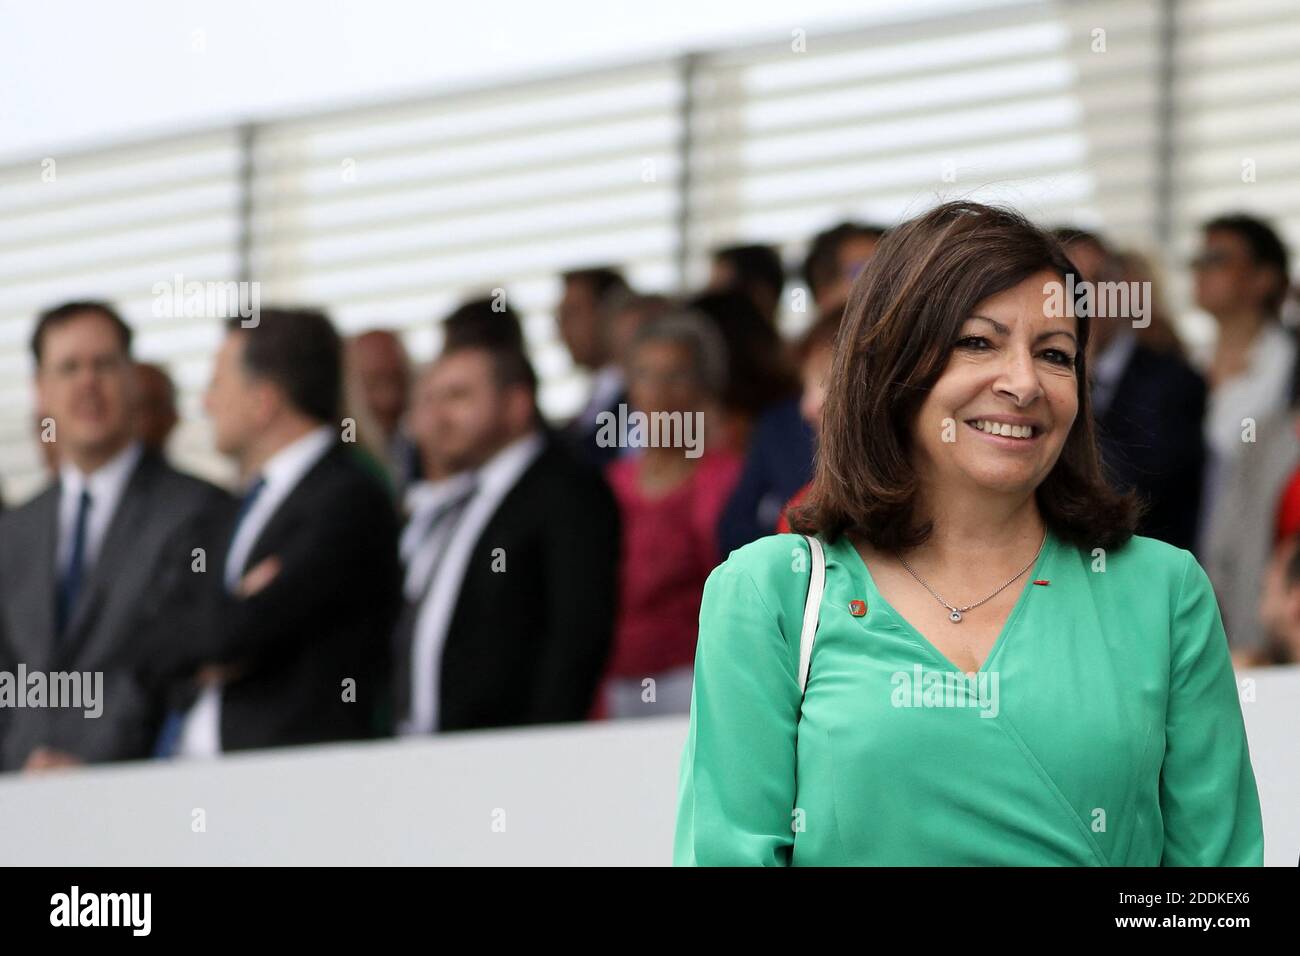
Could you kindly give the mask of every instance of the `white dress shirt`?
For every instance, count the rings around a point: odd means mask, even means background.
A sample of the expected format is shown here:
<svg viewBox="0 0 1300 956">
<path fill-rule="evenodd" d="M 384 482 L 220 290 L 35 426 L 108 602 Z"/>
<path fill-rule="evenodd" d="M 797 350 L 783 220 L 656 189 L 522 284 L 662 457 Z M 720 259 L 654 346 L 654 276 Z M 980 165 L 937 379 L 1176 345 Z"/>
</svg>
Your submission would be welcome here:
<svg viewBox="0 0 1300 956">
<path fill-rule="evenodd" d="M 1278 322 L 1265 322 L 1251 344 L 1246 368 L 1239 374 L 1222 382 L 1209 393 L 1205 427 L 1205 437 L 1210 448 L 1225 462 L 1235 460 L 1243 450 L 1242 420 L 1249 417 L 1258 422 L 1273 412 L 1284 408 L 1288 401 L 1287 387 L 1295 358 L 1295 342 L 1290 333 Z"/>
<path fill-rule="evenodd" d="M 274 513 L 294 489 L 306 473 L 321 459 L 333 444 L 337 433 L 331 426 L 320 426 L 275 453 L 265 464 L 259 474 L 265 485 L 254 503 L 243 518 L 231 544 L 224 571 L 224 578 L 228 590 L 233 591 L 246 569 L 245 565 L 256 541 Z"/>
<path fill-rule="evenodd" d="M 438 534 L 423 544 L 417 557 L 424 561 L 427 553 L 443 552 L 418 612 L 411 646 L 411 713 L 397 729 L 402 735 L 436 732 L 439 698 L 441 653 L 473 551 L 490 520 L 506 496 L 541 452 L 545 441 L 541 433 L 534 431 L 506 446 L 473 474 L 477 489 L 445 543 Z M 413 560 L 408 563 L 408 571 L 416 564 Z"/>
<path fill-rule="evenodd" d="M 609 410 L 624 388 L 624 375 L 617 365 L 611 364 L 603 367 L 594 374 L 590 395 L 586 404 L 574 420 L 581 425 L 583 431 L 595 431 L 598 427 L 597 417 L 601 411 Z"/>
<path fill-rule="evenodd" d="M 406 511 L 410 516 L 399 542 L 399 552 L 405 569 L 404 596 L 409 601 L 418 601 L 425 594 L 430 574 L 452 530 L 444 521 L 440 527 L 430 528 L 431 522 L 450 505 L 475 489 L 477 478 L 475 472 L 464 472 L 436 481 L 420 481 L 410 487 L 405 496 Z"/>
<path fill-rule="evenodd" d="M 1258 424 L 1285 407 L 1289 400 L 1287 388 L 1296 356 L 1295 342 L 1290 332 L 1278 322 L 1265 322 L 1250 346 L 1247 367 L 1239 374 L 1222 382 L 1209 392 L 1204 427 L 1207 450 L 1200 515 L 1200 546 L 1206 545 L 1214 508 L 1235 464 L 1243 450 L 1243 419 L 1252 418 Z M 1205 367 L 1214 352 L 1208 348 L 1202 353 L 1201 366 Z"/>
<path fill-rule="evenodd" d="M 84 581 L 96 562 L 110 523 L 142 453 L 142 444 L 133 442 L 88 476 L 68 462 L 60 467 L 60 490 L 56 571 L 60 577 L 66 572 L 72 554 L 77 516 L 82 490 L 89 491 L 91 502 L 87 516 L 84 541 L 82 581 Z"/>
<path fill-rule="evenodd" d="M 266 462 L 258 476 L 266 483 L 254 503 L 242 518 L 233 538 L 222 577 L 228 591 L 233 591 L 246 570 L 245 565 L 258 538 L 276 511 L 302 479 L 333 445 L 337 434 L 334 428 L 324 424 L 278 451 Z M 221 684 L 215 683 L 205 686 L 185 717 L 177 750 L 179 756 L 214 756 L 220 753 Z"/>
</svg>

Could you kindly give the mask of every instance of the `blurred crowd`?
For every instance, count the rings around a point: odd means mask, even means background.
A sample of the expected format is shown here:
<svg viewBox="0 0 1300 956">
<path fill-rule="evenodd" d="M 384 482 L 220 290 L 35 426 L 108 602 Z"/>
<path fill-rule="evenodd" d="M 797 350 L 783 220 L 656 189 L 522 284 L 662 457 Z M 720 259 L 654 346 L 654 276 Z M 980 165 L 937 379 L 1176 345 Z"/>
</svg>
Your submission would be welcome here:
<svg viewBox="0 0 1300 956">
<path fill-rule="evenodd" d="M 0 768 L 36 770 L 109 760 L 208 756 L 257 747 L 688 712 L 700 595 L 709 572 L 733 549 L 779 530 L 811 478 L 824 389 L 849 291 L 887 230 L 846 221 L 813 237 L 796 271 L 769 245 L 736 245 L 715 252 L 707 286 L 683 297 L 633 288 L 614 265 L 565 272 L 554 320 L 574 365 L 587 373 L 587 400 L 569 422 L 545 420 L 519 314 L 502 295 L 469 300 L 439 322 L 442 346 L 432 362 L 413 364 L 397 331 L 379 326 L 344 340 L 321 310 L 264 307 L 254 319 L 228 319 L 205 401 L 218 450 L 238 465 L 238 486 L 224 490 L 176 470 L 166 459 L 167 438 L 178 421 L 175 389 L 164 367 L 132 361 L 132 331 L 108 302 L 70 301 L 37 316 L 31 340 L 37 398 L 36 435 L 51 482 L 39 496 L 0 515 L 0 672 L 103 674 L 103 714 L 9 702 L 0 709 Z M 1218 326 L 1211 346 L 1190 351 L 1166 307 L 1152 262 L 1098 234 L 1067 226 L 1055 231 L 1084 280 L 1139 284 L 1150 293 L 1145 314 L 1095 318 L 1088 356 L 1092 407 L 1110 480 L 1138 491 L 1148 504 L 1139 532 L 1193 551 L 1214 581 L 1235 663 L 1246 666 L 1300 662 L 1300 419 L 1295 314 L 1287 250 L 1269 224 L 1244 214 L 1207 221 L 1191 269 L 1197 304 Z M 781 316 L 802 318 L 796 339 L 783 338 Z"/>
</svg>

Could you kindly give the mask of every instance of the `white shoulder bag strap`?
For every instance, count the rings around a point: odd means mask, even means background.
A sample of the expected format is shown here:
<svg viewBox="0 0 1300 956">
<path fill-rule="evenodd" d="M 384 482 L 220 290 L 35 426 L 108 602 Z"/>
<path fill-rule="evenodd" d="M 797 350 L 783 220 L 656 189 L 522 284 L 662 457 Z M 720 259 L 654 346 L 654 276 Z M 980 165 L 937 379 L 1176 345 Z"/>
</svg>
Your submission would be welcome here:
<svg viewBox="0 0 1300 956">
<path fill-rule="evenodd" d="M 825 557 L 820 541 L 814 536 L 804 535 L 810 549 L 812 561 L 808 591 L 804 611 L 800 641 L 799 673 L 798 677 L 801 694 L 805 691 L 810 667 L 812 650 L 819 621 L 820 606 L 825 584 Z"/>
</svg>

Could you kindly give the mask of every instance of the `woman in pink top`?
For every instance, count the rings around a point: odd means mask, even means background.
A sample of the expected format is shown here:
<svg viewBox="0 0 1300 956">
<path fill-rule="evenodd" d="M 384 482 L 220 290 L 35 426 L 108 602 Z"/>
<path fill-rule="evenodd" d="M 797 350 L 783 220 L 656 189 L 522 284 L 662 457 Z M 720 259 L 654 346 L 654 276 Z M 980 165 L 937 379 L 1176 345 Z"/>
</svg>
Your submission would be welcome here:
<svg viewBox="0 0 1300 956">
<path fill-rule="evenodd" d="M 715 330 L 701 317 L 686 314 L 666 317 L 641 328 L 628 354 L 627 377 L 630 412 L 626 454 L 610 465 L 606 473 L 620 508 L 622 531 L 619 605 L 614 644 L 605 682 L 605 715 L 613 718 L 689 712 L 698 617 L 704 581 L 720 560 L 715 531 L 720 513 L 738 478 L 742 461 L 726 449 L 705 450 L 708 439 L 704 425 L 725 380 L 725 348 Z M 632 424 L 642 415 L 640 434 Z"/>
</svg>

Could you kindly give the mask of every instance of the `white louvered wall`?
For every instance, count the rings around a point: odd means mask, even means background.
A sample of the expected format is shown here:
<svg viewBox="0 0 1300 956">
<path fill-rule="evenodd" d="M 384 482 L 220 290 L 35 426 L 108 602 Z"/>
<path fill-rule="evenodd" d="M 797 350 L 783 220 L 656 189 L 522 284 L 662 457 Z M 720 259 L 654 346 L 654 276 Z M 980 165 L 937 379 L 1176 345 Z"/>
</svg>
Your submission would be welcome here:
<svg viewBox="0 0 1300 956">
<path fill-rule="evenodd" d="M 429 359 L 439 344 L 434 324 L 465 296 L 501 287 L 524 316 L 548 414 L 573 412 L 583 387 L 556 335 L 552 316 L 561 268 L 604 263 L 622 264 L 639 289 L 668 292 L 703 281 L 711 248 L 734 241 L 774 241 L 794 265 L 812 232 L 849 216 L 888 224 L 954 196 L 1015 204 L 1047 226 L 1074 222 L 1159 254 L 1167 268 L 1174 305 L 1187 308 L 1183 263 L 1195 245 L 1199 221 L 1237 207 L 1272 215 L 1300 251 L 1300 2 L 1293 0 L 1185 0 L 1162 2 L 1020 0 L 966 13 L 867 24 L 851 30 L 774 37 L 771 43 L 276 121 L 66 156 L 38 157 L 0 169 L 0 470 L 7 502 L 26 496 L 41 479 L 34 445 L 27 340 L 37 310 L 72 297 L 110 297 L 137 328 L 140 357 L 167 363 L 182 390 L 184 421 L 172 449 L 178 462 L 220 476 L 199 406 L 219 328 L 215 319 L 155 317 L 151 289 L 179 274 L 188 280 L 234 280 L 246 266 L 264 301 L 322 305 L 348 333 L 379 324 L 402 328 L 415 359 Z M 1242 160 L 1255 160 L 1256 182 L 1241 183 Z M 786 328 L 797 330 L 808 317 L 790 313 Z M 43 177 L 45 159 L 55 161 L 53 182 Z"/>
</svg>

